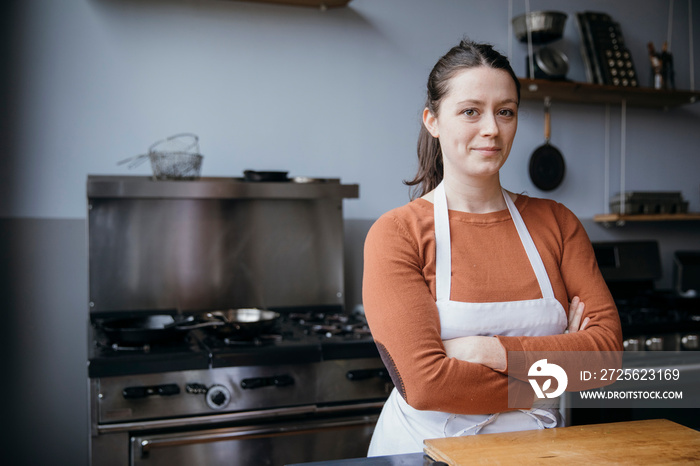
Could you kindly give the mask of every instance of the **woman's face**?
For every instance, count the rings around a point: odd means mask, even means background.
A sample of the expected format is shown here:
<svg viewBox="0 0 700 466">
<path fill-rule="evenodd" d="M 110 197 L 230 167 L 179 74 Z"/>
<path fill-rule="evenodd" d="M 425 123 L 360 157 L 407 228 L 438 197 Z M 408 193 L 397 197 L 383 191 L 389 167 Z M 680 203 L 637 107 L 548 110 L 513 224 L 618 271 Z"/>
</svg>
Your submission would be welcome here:
<svg viewBox="0 0 700 466">
<path fill-rule="evenodd" d="M 426 108 L 423 114 L 423 122 L 432 136 L 438 138 L 442 149 L 445 178 L 454 178 L 465 181 L 497 177 L 500 169 L 507 159 L 514 139 L 517 127 L 517 91 L 513 79 L 507 71 L 481 66 L 460 71 L 450 79 L 448 89 L 440 104 L 438 115 L 434 115 Z"/>
</svg>

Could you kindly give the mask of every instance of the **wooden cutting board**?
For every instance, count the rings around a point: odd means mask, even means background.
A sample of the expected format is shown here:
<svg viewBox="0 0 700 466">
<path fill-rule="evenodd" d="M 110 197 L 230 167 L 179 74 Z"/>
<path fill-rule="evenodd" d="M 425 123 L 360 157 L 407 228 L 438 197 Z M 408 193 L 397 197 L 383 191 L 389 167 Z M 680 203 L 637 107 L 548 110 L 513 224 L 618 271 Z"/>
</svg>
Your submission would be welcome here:
<svg viewBox="0 0 700 466">
<path fill-rule="evenodd" d="M 538 430 L 425 440 L 424 452 L 436 461 L 442 461 L 452 466 L 474 464 L 515 464 L 519 466 L 534 464 L 586 464 L 590 466 L 604 464 L 700 464 L 700 432 L 667 420 L 645 420 Z"/>
</svg>

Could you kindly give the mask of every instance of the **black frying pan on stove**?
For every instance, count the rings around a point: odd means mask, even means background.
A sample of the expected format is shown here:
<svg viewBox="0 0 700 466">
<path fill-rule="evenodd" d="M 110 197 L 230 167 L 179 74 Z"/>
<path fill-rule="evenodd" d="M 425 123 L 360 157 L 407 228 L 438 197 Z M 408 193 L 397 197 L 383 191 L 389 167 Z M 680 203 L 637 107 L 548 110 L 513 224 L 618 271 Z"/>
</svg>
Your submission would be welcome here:
<svg viewBox="0 0 700 466">
<path fill-rule="evenodd" d="M 560 151 L 554 146 L 550 144 L 551 128 L 551 122 L 550 111 L 551 101 L 549 97 L 545 97 L 545 120 L 544 127 L 545 143 L 537 148 L 535 150 L 531 156 L 529 166 L 529 175 L 534 185 L 538 188 L 544 191 L 550 191 L 558 187 L 563 180 L 565 172 L 565 165 L 563 157 Z"/>
<path fill-rule="evenodd" d="M 164 314 L 149 315 L 134 317 L 112 318 L 102 320 L 97 323 L 99 327 L 111 341 L 124 345 L 141 345 L 146 344 L 175 342 L 184 338 L 185 334 L 182 330 L 177 327 L 177 322 L 173 316 Z"/>
</svg>

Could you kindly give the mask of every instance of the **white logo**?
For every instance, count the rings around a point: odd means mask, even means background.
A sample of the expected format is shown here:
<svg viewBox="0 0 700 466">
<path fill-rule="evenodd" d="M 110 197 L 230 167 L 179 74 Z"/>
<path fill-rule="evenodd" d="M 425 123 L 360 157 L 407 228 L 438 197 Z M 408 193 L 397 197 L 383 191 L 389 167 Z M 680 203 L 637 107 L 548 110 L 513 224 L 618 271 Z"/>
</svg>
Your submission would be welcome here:
<svg viewBox="0 0 700 466">
<path fill-rule="evenodd" d="M 568 378 L 564 370 L 559 366 L 555 364 L 547 362 L 547 359 L 542 359 L 535 362 L 530 368 L 528 372 L 528 376 L 545 376 L 550 377 L 543 384 L 541 388 L 536 379 L 528 379 L 535 393 L 538 398 L 556 398 L 564 392 L 568 383 Z M 551 386 L 552 378 L 556 379 L 557 383 L 556 391 L 551 392 L 546 392 Z"/>
</svg>

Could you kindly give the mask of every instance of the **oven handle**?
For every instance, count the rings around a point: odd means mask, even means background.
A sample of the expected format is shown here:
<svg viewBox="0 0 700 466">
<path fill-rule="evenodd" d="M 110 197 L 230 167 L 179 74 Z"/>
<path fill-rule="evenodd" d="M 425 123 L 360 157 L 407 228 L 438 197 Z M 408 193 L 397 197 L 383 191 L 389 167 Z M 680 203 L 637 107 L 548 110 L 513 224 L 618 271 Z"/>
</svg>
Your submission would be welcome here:
<svg viewBox="0 0 700 466">
<path fill-rule="evenodd" d="M 306 405 L 302 406 L 233 413 L 175 419 L 169 419 L 98 425 L 98 434 L 104 434 L 120 432 L 132 432 L 156 429 L 209 425 L 215 423 L 222 423 L 250 419 L 259 420 L 293 415 L 319 413 L 336 413 L 372 409 L 382 409 L 385 400 L 374 402 L 320 407 L 316 405 Z"/>
<path fill-rule="evenodd" d="M 320 421 L 300 421 L 296 423 L 290 419 L 288 423 L 263 426 L 250 426 L 234 428 L 223 430 L 219 429 L 199 434 L 194 433 L 168 434 L 161 436 L 151 436 L 147 438 L 132 438 L 132 442 L 138 447 L 141 458 L 146 458 L 153 449 L 231 440 L 240 440 L 248 437 L 265 435 L 269 436 L 284 435 L 322 429 L 337 428 L 368 424 L 375 424 L 378 418 L 378 414 L 370 414 L 344 419 L 327 419 Z"/>
</svg>

